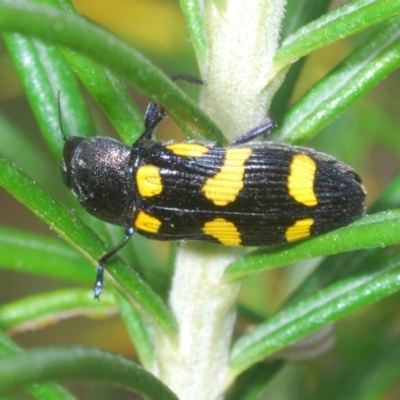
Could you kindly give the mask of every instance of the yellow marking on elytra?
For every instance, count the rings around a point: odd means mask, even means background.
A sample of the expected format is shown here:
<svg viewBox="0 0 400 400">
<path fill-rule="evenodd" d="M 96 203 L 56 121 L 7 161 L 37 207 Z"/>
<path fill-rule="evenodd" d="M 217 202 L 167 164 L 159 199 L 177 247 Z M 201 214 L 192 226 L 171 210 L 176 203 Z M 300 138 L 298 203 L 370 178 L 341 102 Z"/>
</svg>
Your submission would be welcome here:
<svg viewBox="0 0 400 400">
<path fill-rule="evenodd" d="M 207 198 L 213 202 L 216 206 L 224 206 L 234 201 L 244 186 L 243 180 L 245 171 L 244 164 L 248 159 L 252 153 L 251 148 L 231 148 L 226 150 L 225 158 L 220 170 L 220 171 L 206 181 L 202 188 L 202 190 Z"/>
<path fill-rule="evenodd" d="M 163 189 L 159 168 L 153 165 L 144 165 L 139 167 L 136 173 L 136 182 L 139 194 L 143 197 L 151 197 L 159 195 Z"/>
<path fill-rule="evenodd" d="M 153 233 L 157 233 L 161 225 L 161 221 L 141 210 L 138 214 L 134 223 L 135 228 L 139 229 L 146 232 Z"/>
<path fill-rule="evenodd" d="M 239 232 L 234 224 L 222 218 L 216 218 L 213 220 L 205 223 L 202 229 L 205 234 L 213 237 L 218 240 L 222 244 L 228 246 L 239 246 L 241 243 L 240 233 Z"/>
<path fill-rule="evenodd" d="M 310 156 L 303 154 L 298 154 L 293 157 L 290 166 L 290 172 L 288 178 L 288 186 L 289 194 L 298 202 L 307 206 L 314 206 L 318 204 L 314 189 L 314 185 L 316 169 L 317 168 L 316 163 Z"/>
<path fill-rule="evenodd" d="M 310 233 L 311 228 L 314 223 L 314 219 L 310 218 L 306 218 L 306 219 L 299 220 L 297 221 L 291 226 L 286 230 L 285 236 L 287 241 L 291 242 L 306 238 L 310 236 L 311 232 Z"/>
<path fill-rule="evenodd" d="M 188 143 L 183 142 L 179 143 L 176 143 L 164 146 L 168 149 L 174 153 L 174 154 L 185 157 L 199 157 L 203 155 L 209 151 L 209 148 L 203 145 L 195 143 Z"/>
</svg>

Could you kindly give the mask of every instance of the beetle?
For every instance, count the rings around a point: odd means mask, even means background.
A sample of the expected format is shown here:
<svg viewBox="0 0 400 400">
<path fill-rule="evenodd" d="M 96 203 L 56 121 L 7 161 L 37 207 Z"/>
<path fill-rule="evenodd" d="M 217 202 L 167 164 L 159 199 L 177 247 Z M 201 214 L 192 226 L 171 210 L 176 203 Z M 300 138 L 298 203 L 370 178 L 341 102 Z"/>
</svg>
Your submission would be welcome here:
<svg viewBox="0 0 400 400">
<path fill-rule="evenodd" d="M 99 260 L 94 292 L 98 299 L 103 287 L 104 264 L 125 246 L 135 232 L 152 239 L 168 241 L 192 240 L 216 243 L 229 246 L 263 246 L 297 241 L 345 226 L 364 215 L 366 192 L 360 178 L 352 168 L 330 156 L 308 148 L 268 142 L 250 142 L 255 138 L 268 135 L 275 125 L 271 120 L 249 131 L 226 147 L 219 147 L 215 143 L 191 141 L 173 142 L 159 142 L 154 140 L 154 133 L 157 126 L 166 115 L 165 109 L 151 100 L 145 115 L 144 132 L 130 147 L 111 138 L 97 137 L 88 139 L 74 136 L 67 139 L 60 124 L 64 141 L 62 175 L 64 181 L 86 211 L 104 221 L 124 227 L 126 236 L 118 246 L 102 256 Z"/>
</svg>

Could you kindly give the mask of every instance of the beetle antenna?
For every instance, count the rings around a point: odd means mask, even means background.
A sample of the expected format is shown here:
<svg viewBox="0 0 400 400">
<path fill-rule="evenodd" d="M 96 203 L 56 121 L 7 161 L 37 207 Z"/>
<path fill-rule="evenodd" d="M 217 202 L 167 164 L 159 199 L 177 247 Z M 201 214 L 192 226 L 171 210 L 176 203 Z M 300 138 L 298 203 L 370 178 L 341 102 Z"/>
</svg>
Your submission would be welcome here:
<svg viewBox="0 0 400 400">
<path fill-rule="evenodd" d="M 195 85 L 201 85 L 205 83 L 200 79 L 196 77 L 190 75 L 178 73 L 173 75 L 172 74 L 172 79 L 174 82 L 179 81 L 183 81 L 190 84 Z"/>
<path fill-rule="evenodd" d="M 58 90 L 57 95 L 58 114 L 59 118 L 59 125 L 61 133 L 61 135 L 64 141 L 66 142 L 67 140 L 63 127 L 62 121 L 61 106 L 60 94 L 60 90 Z"/>
</svg>

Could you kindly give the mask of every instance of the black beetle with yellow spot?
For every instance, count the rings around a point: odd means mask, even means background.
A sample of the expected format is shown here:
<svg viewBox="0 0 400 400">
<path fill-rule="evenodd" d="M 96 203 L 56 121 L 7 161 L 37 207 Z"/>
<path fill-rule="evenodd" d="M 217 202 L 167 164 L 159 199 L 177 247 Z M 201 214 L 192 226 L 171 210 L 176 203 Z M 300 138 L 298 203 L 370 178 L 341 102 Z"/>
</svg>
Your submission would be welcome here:
<svg viewBox="0 0 400 400">
<path fill-rule="evenodd" d="M 62 167 L 63 179 L 87 211 L 102 220 L 125 227 L 126 236 L 123 242 L 100 259 L 94 295 L 99 298 L 103 285 L 103 264 L 125 245 L 135 231 L 151 239 L 171 241 L 192 240 L 209 242 L 232 246 L 263 246 L 300 240 L 347 225 L 364 214 L 366 193 L 359 177 L 350 167 L 325 154 L 306 148 L 268 142 L 247 143 L 256 137 L 270 132 L 274 125 L 271 121 L 247 133 L 225 149 L 210 143 L 191 142 L 161 143 L 153 140 L 153 134 L 157 124 L 165 117 L 165 112 L 158 104 L 151 102 L 146 113 L 144 131 L 140 138 L 130 147 L 110 138 L 92 138 L 72 137 L 66 140 Z"/>
</svg>

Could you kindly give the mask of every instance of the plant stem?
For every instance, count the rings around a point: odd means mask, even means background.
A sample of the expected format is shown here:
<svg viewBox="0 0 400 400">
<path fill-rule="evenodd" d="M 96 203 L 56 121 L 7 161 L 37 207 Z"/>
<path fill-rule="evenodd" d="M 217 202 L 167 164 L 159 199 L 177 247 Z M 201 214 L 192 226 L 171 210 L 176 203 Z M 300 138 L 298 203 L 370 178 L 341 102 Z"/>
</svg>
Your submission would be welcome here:
<svg viewBox="0 0 400 400">
<path fill-rule="evenodd" d="M 170 304 L 179 327 L 178 342 L 173 344 L 167 342 L 165 337 L 159 339 L 157 355 L 158 360 L 159 376 L 178 396 L 182 400 L 188 399 L 195 400 L 211 400 L 220 398 L 221 394 L 226 387 L 227 366 L 233 327 L 235 320 L 234 306 L 240 287 L 240 283 L 230 284 L 220 283 L 225 267 L 243 253 L 243 249 L 196 243 L 184 243 L 180 248 L 176 262 L 176 270 L 170 297 Z"/>
<path fill-rule="evenodd" d="M 204 1 L 205 25 L 208 42 L 208 54 L 206 60 L 200 67 L 205 84 L 202 93 L 201 106 L 214 120 L 221 128 L 230 141 L 264 122 L 267 117 L 268 109 L 272 98 L 281 83 L 282 76 L 276 81 L 268 83 L 267 78 L 273 64 L 273 59 L 277 49 L 281 24 L 286 0 L 253 0 L 251 4 L 241 1 L 214 2 L 210 1 Z"/>
<path fill-rule="evenodd" d="M 244 249 L 194 243 L 185 243 L 177 249 L 176 270 L 170 296 L 170 304 L 178 326 L 178 339 L 175 344 L 160 336 L 156 338 L 157 343 L 155 372 L 177 395 L 182 400 L 221 400 L 224 392 L 230 384 L 228 366 L 231 339 L 235 317 L 233 309 L 240 289 L 240 284 L 221 283 L 221 278 L 226 267 L 243 254 Z M 190 10 L 203 10 L 204 15 L 198 16 L 204 23 L 204 32 L 199 32 L 199 24 L 194 24 L 190 34 L 199 34 L 201 39 L 206 38 L 206 49 L 202 48 L 198 61 L 204 82 L 201 103 L 202 107 L 217 123 L 230 140 L 263 123 L 266 119 L 271 98 L 279 84 L 267 82 L 266 77 L 270 71 L 277 47 L 285 0 L 253 0 L 250 7 L 247 2 L 234 0 L 217 1 L 205 0 L 191 0 L 190 7 L 186 7 L 187 17 L 191 17 Z M 199 43 L 195 37 L 192 42 Z M 274 89 L 265 90 L 267 86 Z"/>
</svg>

